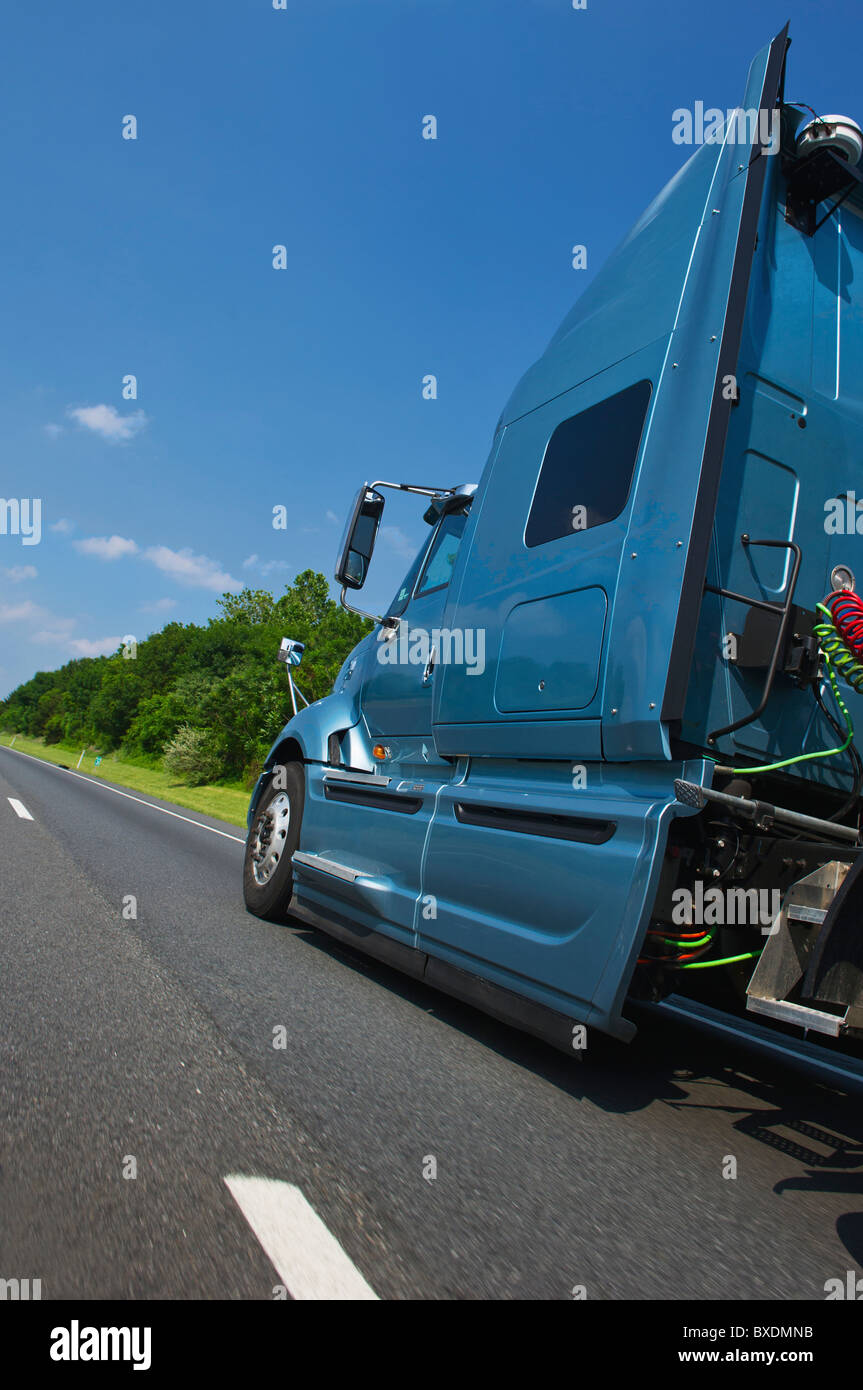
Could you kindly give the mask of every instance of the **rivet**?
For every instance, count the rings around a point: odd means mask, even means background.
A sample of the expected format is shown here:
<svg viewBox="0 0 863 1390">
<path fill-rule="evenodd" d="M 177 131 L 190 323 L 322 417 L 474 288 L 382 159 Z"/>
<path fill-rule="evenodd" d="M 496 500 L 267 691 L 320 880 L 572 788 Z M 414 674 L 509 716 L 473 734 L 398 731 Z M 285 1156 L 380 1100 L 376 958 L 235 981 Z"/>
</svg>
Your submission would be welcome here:
<svg viewBox="0 0 863 1390">
<path fill-rule="evenodd" d="M 618 709 L 616 708 L 612 708 L 611 713 L 612 715 L 616 715 L 618 713 Z"/>
<path fill-rule="evenodd" d="M 718 209 L 713 209 L 712 211 L 712 215 L 718 215 L 720 210 Z"/>
<path fill-rule="evenodd" d="M 711 335 L 710 340 L 712 342 L 716 341 L 716 339 L 717 335 Z"/>
<path fill-rule="evenodd" d="M 679 539 L 676 543 L 676 548 L 681 548 L 683 544 L 684 543 L 680 540 Z"/>
<path fill-rule="evenodd" d="M 636 557 L 637 559 L 637 552 L 632 551 L 634 552 L 631 553 L 631 558 L 635 559 Z"/>
<path fill-rule="evenodd" d="M 649 702 L 649 707 L 651 710 L 655 708 L 655 702 Z"/>
<path fill-rule="evenodd" d="M 673 369 L 677 369 L 678 365 L 677 361 L 672 364 Z"/>
</svg>

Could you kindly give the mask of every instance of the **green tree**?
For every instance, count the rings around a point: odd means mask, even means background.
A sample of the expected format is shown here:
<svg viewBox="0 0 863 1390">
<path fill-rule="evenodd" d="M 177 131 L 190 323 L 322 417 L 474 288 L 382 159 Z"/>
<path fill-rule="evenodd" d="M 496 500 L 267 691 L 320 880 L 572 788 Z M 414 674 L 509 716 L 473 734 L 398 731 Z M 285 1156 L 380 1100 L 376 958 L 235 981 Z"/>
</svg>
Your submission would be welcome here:
<svg viewBox="0 0 863 1390">
<path fill-rule="evenodd" d="M 285 635 L 306 643 L 303 663 L 295 677 L 310 701 L 325 696 L 347 654 L 371 628 L 370 623 L 346 611 L 330 597 L 325 575 L 306 569 L 277 598 L 267 590 L 246 588 L 239 594 L 224 594 L 217 602 L 218 613 L 203 626 L 173 622 L 139 642 L 135 661 L 119 656 L 77 659 L 55 672 L 39 672 L 0 703 L 0 728 L 53 739 L 80 740 L 151 757 L 166 756 L 175 772 L 184 749 L 198 750 L 196 768 L 205 767 L 208 780 L 253 775 L 291 711 L 285 667 L 276 659 L 280 640 Z"/>
</svg>

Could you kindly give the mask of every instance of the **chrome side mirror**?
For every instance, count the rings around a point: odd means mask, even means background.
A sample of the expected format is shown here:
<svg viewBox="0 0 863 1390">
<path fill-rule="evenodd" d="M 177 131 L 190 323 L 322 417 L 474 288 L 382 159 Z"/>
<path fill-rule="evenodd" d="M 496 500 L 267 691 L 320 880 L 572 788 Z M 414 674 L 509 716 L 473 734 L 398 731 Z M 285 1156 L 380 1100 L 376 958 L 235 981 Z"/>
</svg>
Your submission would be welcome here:
<svg viewBox="0 0 863 1390">
<path fill-rule="evenodd" d="M 336 581 L 347 589 L 360 589 L 365 583 L 384 506 L 385 497 L 365 483 L 356 496 L 341 542 L 335 572 Z"/>
</svg>

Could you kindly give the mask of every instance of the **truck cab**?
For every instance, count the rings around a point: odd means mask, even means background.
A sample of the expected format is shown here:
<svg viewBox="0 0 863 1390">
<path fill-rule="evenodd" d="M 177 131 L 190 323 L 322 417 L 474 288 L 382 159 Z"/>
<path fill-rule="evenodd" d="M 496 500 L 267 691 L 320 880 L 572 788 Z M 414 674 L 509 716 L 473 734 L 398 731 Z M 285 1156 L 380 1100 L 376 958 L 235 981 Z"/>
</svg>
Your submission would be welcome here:
<svg viewBox="0 0 863 1390">
<path fill-rule="evenodd" d="M 590 1027 L 627 1041 L 636 1034 L 629 1001 L 718 990 L 730 1008 L 846 1042 L 863 1035 L 863 940 L 856 908 L 862 768 L 848 730 L 863 708 L 863 603 L 857 628 L 855 572 L 863 577 L 855 508 L 863 455 L 863 136 L 848 118 L 808 116 L 784 101 L 786 30 L 753 59 L 743 98 L 647 209 L 514 390 L 499 419 L 478 484 L 363 483 L 349 512 L 335 572 L 347 608 L 365 584 L 389 489 L 415 494 L 429 531 L 391 605 L 344 663 L 330 695 L 296 714 L 276 738 L 251 803 L 243 887 L 253 914 L 299 918 L 568 1050 Z"/>
</svg>

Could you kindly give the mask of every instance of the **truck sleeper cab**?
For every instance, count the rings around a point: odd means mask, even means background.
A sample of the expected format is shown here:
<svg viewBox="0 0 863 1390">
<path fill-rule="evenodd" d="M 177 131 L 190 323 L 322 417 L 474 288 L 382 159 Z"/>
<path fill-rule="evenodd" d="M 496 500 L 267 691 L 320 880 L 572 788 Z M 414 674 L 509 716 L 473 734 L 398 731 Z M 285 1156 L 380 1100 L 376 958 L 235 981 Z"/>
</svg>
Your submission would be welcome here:
<svg viewBox="0 0 863 1390">
<path fill-rule="evenodd" d="M 625 1003 L 688 992 L 853 1045 L 863 1033 L 863 936 L 859 923 L 859 812 L 863 771 L 845 720 L 862 717 L 863 605 L 852 590 L 861 568 L 855 487 L 863 498 L 863 136 L 845 117 L 808 118 L 783 101 L 787 30 L 753 59 L 743 101 L 650 205 L 518 385 L 500 417 L 479 485 L 363 484 L 348 519 L 336 569 L 344 602 L 365 583 L 389 487 L 418 494 L 430 531 L 392 605 L 344 663 L 330 695 L 295 714 L 276 738 L 250 802 L 243 891 L 257 916 L 297 917 L 570 1051 L 589 1027 L 628 1041 L 636 1033 Z"/>
</svg>

